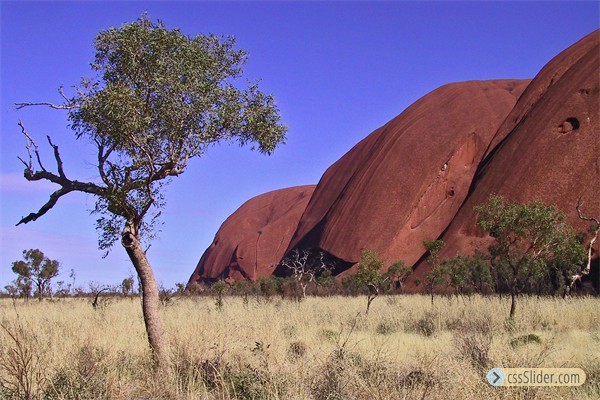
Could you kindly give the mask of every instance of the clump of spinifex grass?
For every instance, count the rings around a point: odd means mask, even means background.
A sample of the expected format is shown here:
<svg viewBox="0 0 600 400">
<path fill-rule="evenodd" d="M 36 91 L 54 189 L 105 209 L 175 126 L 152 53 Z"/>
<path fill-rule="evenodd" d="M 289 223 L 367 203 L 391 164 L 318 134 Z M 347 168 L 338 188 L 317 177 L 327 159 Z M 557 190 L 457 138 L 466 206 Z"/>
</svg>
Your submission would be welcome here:
<svg viewBox="0 0 600 400">
<path fill-rule="evenodd" d="M 567 299 L 526 297 L 520 302 L 517 319 L 510 329 L 506 329 L 506 312 L 510 299 L 494 297 L 437 298 L 433 306 L 427 296 L 390 296 L 372 304 L 369 315 L 364 314 L 364 297 L 308 298 L 301 302 L 278 298 L 223 296 L 219 307 L 212 297 L 173 298 L 161 311 L 170 342 L 172 365 L 169 376 L 156 377 L 153 371 L 139 304 L 129 299 L 114 299 L 101 309 L 94 309 L 86 299 L 34 302 L 0 300 L 0 399 L 122 399 L 141 398 L 164 399 L 441 399 L 453 398 L 474 399 L 487 398 L 592 399 L 600 396 L 600 323 L 597 317 L 599 298 L 579 298 Z M 582 387 L 492 388 L 485 379 L 486 370 L 495 367 L 577 367 L 585 370 L 589 380 Z"/>
</svg>

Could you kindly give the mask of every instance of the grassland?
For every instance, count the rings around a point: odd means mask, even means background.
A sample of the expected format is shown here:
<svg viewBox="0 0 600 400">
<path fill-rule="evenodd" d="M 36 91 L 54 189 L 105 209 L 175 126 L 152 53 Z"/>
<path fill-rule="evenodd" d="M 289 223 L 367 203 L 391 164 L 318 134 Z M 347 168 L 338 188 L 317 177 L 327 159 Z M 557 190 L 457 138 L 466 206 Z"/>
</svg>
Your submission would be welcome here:
<svg viewBox="0 0 600 400">
<path fill-rule="evenodd" d="M 383 296 L 375 300 L 368 315 L 364 313 L 365 297 L 308 298 L 300 302 L 279 299 L 226 297 L 220 308 L 211 297 L 181 298 L 162 308 L 172 353 L 173 367 L 169 376 L 157 377 L 152 372 L 139 299 L 112 299 L 95 310 L 88 299 L 66 299 L 27 303 L 5 299 L 0 302 L 0 398 L 63 399 L 482 399 L 600 399 L 600 299 L 587 297 L 567 299 L 526 297 L 521 299 L 515 324 L 507 324 L 509 299 L 477 296 L 463 299 L 436 297 L 433 307 L 428 296 Z M 495 388 L 486 383 L 485 374 L 490 367 L 580 367 L 587 373 L 587 382 L 579 387 L 545 387 Z"/>
</svg>

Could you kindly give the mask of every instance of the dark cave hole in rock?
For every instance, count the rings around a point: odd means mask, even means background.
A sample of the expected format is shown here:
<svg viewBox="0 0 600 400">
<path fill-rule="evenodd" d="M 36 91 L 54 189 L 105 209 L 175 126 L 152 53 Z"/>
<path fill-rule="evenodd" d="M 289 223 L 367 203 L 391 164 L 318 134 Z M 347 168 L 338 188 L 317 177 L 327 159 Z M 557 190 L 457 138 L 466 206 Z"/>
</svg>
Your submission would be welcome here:
<svg viewBox="0 0 600 400">
<path fill-rule="evenodd" d="M 579 129 L 580 125 L 578 119 L 574 117 L 570 117 L 565 120 L 559 127 L 559 131 L 562 133 L 568 133 L 573 131 Z"/>
<path fill-rule="evenodd" d="M 572 118 L 567 118 L 566 121 L 567 122 L 571 124 L 573 128 L 573 130 L 577 130 L 580 126 L 580 124 L 577 118 L 571 117 Z"/>
</svg>

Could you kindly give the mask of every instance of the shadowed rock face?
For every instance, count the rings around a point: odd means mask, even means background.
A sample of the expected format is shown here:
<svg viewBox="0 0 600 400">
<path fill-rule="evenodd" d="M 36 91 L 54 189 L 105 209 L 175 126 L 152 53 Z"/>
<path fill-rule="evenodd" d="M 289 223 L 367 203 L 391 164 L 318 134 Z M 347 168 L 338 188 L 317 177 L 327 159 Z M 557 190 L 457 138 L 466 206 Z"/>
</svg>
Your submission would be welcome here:
<svg viewBox="0 0 600 400">
<path fill-rule="evenodd" d="M 496 134 L 487 152 L 487 156 L 476 175 L 471 189 L 471 193 L 443 236 L 447 244 L 441 256 L 452 257 L 458 252 L 471 255 L 475 250 L 485 251 L 490 244 L 491 238 L 476 227 L 476 216 L 473 211 L 474 206 L 485 202 L 490 194 L 500 194 L 512 201 L 524 203 L 536 200 L 555 205 L 567 214 L 567 221 L 578 231 L 585 232 L 590 224 L 578 219 L 576 207 L 579 198 L 583 200 L 582 211 L 588 215 L 600 216 L 600 84 L 599 65 L 600 31 L 596 31 L 561 53 L 545 66 L 527 88 Z M 422 276 L 429 268 L 424 264 L 417 267 L 415 277 Z"/>
<path fill-rule="evenodd" d="M 276 266 L 284 255 L 299 220 L 310 198 L 315 186 L 311 185 L 290 188 L 274 191 L 260 195 L 246 202 L 224 222 L 217 233 L 211 246 L 205 251 L 189 281 L 190 284 L 202 281 L 221 279 L 235 280 L 246 279 L 256 280 L 261 277 L 270 276 Z"/>
<path fill-rule="evenodd" d="M 494 81 L 476 81 L 446 85 L 423 97 L 394 119 L 368 136 L 327 170 L 320 181 L 291 241 L 289 248 L 319 248 L 338 258 L 351 263 L 357 262 L 362 249 L 373 249 L 387 261 L 404 260 L 408 265 L 416 262 L 424 252 L 423 240 L 437 238 L 450 223 L 467 195 L 472 178 L 491 140 L 529 82 L 522 80 L 498 80 Z"/>
</svg>

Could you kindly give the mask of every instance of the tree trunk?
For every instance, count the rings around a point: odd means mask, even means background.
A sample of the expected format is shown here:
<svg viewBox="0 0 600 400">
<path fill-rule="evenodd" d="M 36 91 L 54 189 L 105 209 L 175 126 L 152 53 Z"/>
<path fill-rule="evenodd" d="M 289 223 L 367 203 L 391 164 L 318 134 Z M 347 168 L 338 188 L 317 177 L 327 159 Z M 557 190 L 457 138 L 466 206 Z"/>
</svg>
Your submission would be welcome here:
<svg viewBox="0 0 600 400">
<path fill-rule="evenodd" d="M 509 317 L 510 320 L 514 320 L 514 316 L 516 309 L 516 295 L 515 293 L 511 293 L 511 306 L 510 310 Z"/>
<path fill-rule="evenodd" d="M 368 295 L 367 300 L 367 302 L 366 313 L 364 314 L 368 315 L 370 307 L 370 306 L 372 302 L 377 296 L 377 294 L 373 295 Z"/>
<path fill-rule="evenodd" d="M 135 233 L 138 230 L 133 230 L 129 226 L 124 229 L 122 239 L 122 243 L 137 272 L 142 291 L 142 306 L 145 325 L 149 343 L 152 352 L 155 371 L 162 374 L 167 372 L 170 363 L 168 346 L 159 313 L 159 297 L 158 286 L 155 279 L 153 271 L 144 251 L 141 246 L 139 239 Z"/>
</svg>

